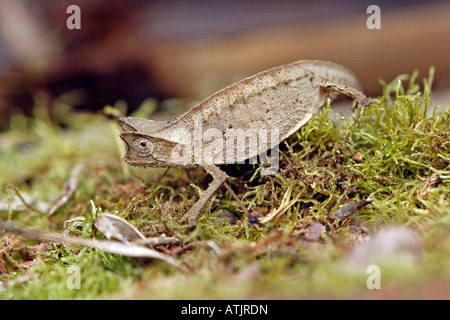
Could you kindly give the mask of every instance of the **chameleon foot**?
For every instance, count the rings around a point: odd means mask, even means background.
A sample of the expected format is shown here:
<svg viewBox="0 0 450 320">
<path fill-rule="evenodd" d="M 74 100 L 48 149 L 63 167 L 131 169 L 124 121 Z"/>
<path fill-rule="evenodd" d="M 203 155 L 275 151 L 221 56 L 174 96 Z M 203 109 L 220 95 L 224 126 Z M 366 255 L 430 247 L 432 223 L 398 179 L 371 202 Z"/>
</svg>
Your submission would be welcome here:
<svg viewBox="0 0 450 320">
<path fill-rule="evenodd" d="M 345 95 L 353 99 L 352 110 L 355 110 L 358 104 L 359 104 L 365 107 L 369 107 L 371 105 L 371 101 L 359 90 L 354 88 L 343 85 L 336 84 L 328 81 L 329 80 L 322 80 L 321 83 L 321 87 L 325 90 L 331 92 L 337 92 Z"/>
</svg>

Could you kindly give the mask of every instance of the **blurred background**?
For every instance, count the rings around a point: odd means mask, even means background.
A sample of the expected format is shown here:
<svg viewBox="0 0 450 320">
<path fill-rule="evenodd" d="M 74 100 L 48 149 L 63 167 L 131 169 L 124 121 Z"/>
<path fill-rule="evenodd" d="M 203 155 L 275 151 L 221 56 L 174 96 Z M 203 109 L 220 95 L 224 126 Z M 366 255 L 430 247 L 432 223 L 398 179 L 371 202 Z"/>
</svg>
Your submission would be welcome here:
<svg viewBox="0 0 450 320">
<path fill-rule="evenodd" d="M 162 102 L 172 98 L 198 100 L 227 85 L 244 77 L 271 67 L 304 59 L 323 59 L 341 63 L 355 72 L 368 95 L 375 96 L 381 93 L 379 79 L 390 81 L 399 74 L 420 70 L 420 77 L 427 77 L 430 66 L 436 66 L 434 87 L 435 103 L 447 104 L 450 93 L 450 2 L 405 0 L 372 2 L 358 0 L 330 1 L 256 0 L 250 1 L 225 0 L 217 1 L 195 0 L 188 1 L 176 0 L 147 1 L 141 0 L 0 0 L 0 129 L 6 129 L 10 115 L 18 110 L 30 115 L 36 94 L 42 91 L 48 95 L 52 109 L 52 99 L 59 99 L 79 110 L 96 111 L 119 100 L 125 101 L 132 112 L 147 98 L 152 97 Z M 77 4 L 81 10 L 81 30 L 69 30 L 66 25 L 68 5 Z M 370 30 L 365 23 L 370 15 L 365 11 L 373 3 L 381 8 L 381 29 Z"/>
</svg>

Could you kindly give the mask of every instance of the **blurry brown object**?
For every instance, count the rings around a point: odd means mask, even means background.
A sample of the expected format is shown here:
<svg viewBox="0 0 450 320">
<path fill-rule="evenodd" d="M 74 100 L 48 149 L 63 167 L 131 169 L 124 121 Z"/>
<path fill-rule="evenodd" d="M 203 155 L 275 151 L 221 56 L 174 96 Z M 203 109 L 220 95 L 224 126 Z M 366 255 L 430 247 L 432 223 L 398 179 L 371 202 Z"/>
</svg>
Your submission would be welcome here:
<svg viewBox="0 0 450 320">
<path fill-rule="evenodd" d="M 360 1 L 343 1 L 339 2 L 307 1 L 300 2 L 280 1 L 281 5 L 271 1 L 254 2 L 241 10 L 256 10 L 255 16 L 249 15 L 257 27 L 248 28 L 226 36 L 208 39 L 201 42 L 166 42 L 152 49 L 152 59 L 161 84 L 171 84 L 173 95 L 183 94 L 188 95 L 198 91 L 199 85 L 206 75 L 217 75 L 217 84 L 222 85 L 237 76 L 245 76 L 278 65 L 301 59 L 315 59 L 332 61 L 344 65 L 354 72 L 360 80 L 366 94 L 370 96 L 380 94 L 379 78 L 389 81 L 401 73 L 411 74 L 417 68 L 422 76 L 427 76 L 430 65 L 436 67 L 436 81 L 450 76 L 450 31 L 450 2 L 393 2 L 381 1 L 377 4 L 381 7 L 381 30 L 369 30 L 366 26 L 366 21 L 369 16 L 366 12 L 367 4 Z M 264 13 L 273 12 L 274 17 L 282 11 L 286 14 L 287 19 L 270 23 L 258 22 L 258 13 L 264 17 Z M 211 26 L 213 32 L 220 27 Z M 241 2 L 229 2 L 237 6 Z"/>
<path fill-rule="evenodd" d="M 36 91 L 45 91 L 51 99 L 68 92 L 75 92 L 68 104 L 82 109 L 97 110 L 122 98 L 133 110 L 147 97 L 161 99 L 172 97 L 198 98 L 251 74 L 275 66 L 303 59 L 330 60 L 344 65 L 355 72 L 368 95 L 380 94 L 379 78 L 389 81 L 399 74 L 419 69 L 421 75 L 425 77 L 431 64 L 436 67 L 436 84 L 448 82 L 450 71 L 450 18 L 450 3 L 443 1 L 381 1 L 377 3 L 381 10 L 381 30 L 369 30 L 366 26 L 368 4 L 355 0 L 337 2 L 319 1 L 266 0 L 241 2 L 228 0 L 217 2 L 199 0 L 187 2 L 179 0 L 162 1 L 88 0 L 71 1 L 81 8 L 81 30 L 67 30 L 66 25 L 68 3 L 63 1 L 25 0 L 1 0 L 0 5 L 0 127 L 7 125 L 7 117 L 16 107 L 30 111 Z"/>
</svg>

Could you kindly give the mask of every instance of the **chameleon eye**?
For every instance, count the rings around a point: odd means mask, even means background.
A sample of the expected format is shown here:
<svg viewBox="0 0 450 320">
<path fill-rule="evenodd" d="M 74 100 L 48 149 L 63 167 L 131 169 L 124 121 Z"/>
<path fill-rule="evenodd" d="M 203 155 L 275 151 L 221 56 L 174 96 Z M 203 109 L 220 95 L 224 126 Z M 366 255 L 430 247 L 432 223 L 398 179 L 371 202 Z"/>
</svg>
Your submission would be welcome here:
<svg viewBox="0 0 450 320">
<path fill-rule="evenodd" d="M 152 153 L 154 149 L 154 145 L 153 144 L 150 140 L 146 139 L 140 139 L 136 141 L 136 147 L 135 149 L 137 154 L 141 156 L 147 156 Z"/>
</svg>

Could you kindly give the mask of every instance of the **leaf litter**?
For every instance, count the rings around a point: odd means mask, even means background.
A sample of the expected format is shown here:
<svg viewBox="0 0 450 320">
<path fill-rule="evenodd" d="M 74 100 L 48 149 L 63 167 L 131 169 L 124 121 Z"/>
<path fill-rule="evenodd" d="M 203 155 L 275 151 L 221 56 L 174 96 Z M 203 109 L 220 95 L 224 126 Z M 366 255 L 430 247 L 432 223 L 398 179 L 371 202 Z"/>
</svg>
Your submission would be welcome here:
<svg viewBox="0 0 450 320">
<path fill-rule="evenodd" d="M 139 245 L 135 245 L 124 240 L 127 236 L 131 236 L 129 230 L 133 227 L 123 220 L 120 224 L 121 228 L 111 227 L 111 222 L 105 222 L 105 217 L 97 223 L 102 227 L 98 228 L 105 231 L 112 238 L 121 239 L 121 241 L 114 241 L 96 240 L 61 234 L 63 233 L 47 233 L 36 230 L 18 227 L 14 225 L 5 223 L 3 220 L 0 220 L 0 228 L 4 230 L 18 234 L 33 240 L 65 244 L 71 246 L 82 246 L 99 249 L 104 251 L 129 257 L 157 259 L 166 262 L 183 270 L 187 270 L 182 264 L 175 259 L 158 251 Z"/>
</svg>

